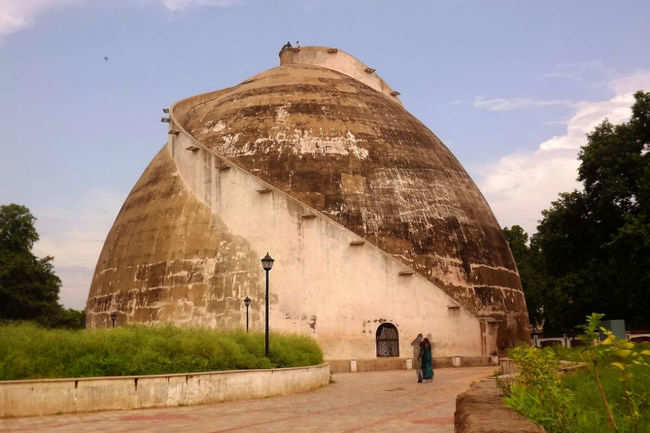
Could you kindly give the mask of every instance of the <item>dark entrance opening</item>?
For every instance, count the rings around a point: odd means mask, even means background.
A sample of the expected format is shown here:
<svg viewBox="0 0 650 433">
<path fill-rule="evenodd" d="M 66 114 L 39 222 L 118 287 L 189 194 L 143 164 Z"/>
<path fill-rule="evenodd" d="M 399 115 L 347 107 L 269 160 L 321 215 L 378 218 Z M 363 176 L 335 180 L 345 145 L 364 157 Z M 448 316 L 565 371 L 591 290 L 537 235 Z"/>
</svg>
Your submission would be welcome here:
<svg viewBox="0 0 650 433">
<path fill-rule="evenodd" d="M 396 327 L 389 323 L 384 323 L 378 327 L 376 334 L 377 357 L 399 357 L 399 344 L 398 331 Z"/>
</svg>

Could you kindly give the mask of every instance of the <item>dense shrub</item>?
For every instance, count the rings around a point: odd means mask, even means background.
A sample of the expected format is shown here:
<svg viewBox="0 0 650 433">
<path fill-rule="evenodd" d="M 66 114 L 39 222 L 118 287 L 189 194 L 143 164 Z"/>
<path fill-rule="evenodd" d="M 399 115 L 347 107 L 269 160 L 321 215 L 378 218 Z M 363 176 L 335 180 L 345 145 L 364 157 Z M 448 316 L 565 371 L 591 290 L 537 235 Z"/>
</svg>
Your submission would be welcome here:
<svg viewBox="0 0 650 433">
<path fill-rule="evenodd" d="M 159 374 L 238 369 L 249 369 L 314 365 L 322 362 L 322 353 L 315 340 L 303 336 L 270 334 L 270 358 L 264 357 L 264 335 L 260 333 L 247 333 L 240 331 L 217 331 L 205 329 L 176 328 L 172 326 L 158 327 L 124 327 L 112 329 L 78 330 L 46 329 L 30 323 L 20 323 L 0 326 L 0 380 L 39 378 Z"/>
</svg>

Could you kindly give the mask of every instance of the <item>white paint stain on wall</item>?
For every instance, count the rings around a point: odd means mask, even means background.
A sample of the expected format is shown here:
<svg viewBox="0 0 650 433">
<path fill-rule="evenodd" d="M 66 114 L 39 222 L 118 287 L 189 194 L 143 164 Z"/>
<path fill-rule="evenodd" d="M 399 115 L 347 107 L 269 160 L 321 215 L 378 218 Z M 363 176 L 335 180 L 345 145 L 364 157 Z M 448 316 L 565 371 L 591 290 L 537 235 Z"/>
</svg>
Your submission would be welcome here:
<svg viewBox="0 0 650 433">
<path fill-rule="evenodd" d="M 222 136 L 222 144 L 224 152 L 228 155 L 241 156 L 250 156 L 262 153 L 276 152 L 281 153 L 289 153 L 303 155 L 323 155 L 332 154 L 345 156 L 350 155 L 361 160 L 367 159 L 369 153 L 367 149 L 358 144 L 364 140 L 355 137 L 353 133 L 349 131 L 343 136 L 328 136 L 323 134 L 321 130 L 319 135 L 314 135 L 312 129 L 295 129 L 290 133 L 280 130 L 270 136 L 258 138 L 254 141 L 243 144 L 239 143 L 239 134 Z M 279 118 L 282 114 L 283 106 L 277 110 Z"/>
<path fill-rule="evenodd" d="M 329 154 L 352 155 L 359 159 L 366 159 L 368 155 L 368 150 L 358 145 L 359 140 L 348 130 L 345 136 L 332 137 L 314 136 L 311 130 L 300 130 L 296 129 L 292 138 L 295 143 L 294 152 L 302 155 L 307 154 L 313 154 L 322 153 Z"/>
<path fill-rule="evenodd" d="M 226 125 L 224 121 L 223 120 L 219 120 L 214 126 L 212 129 L 215 132 L 219 132 L 225 129 L 226 127 Z"/>
<path fill-rule="evenodd" d="M 232 150 L 236 152 L 239 146 L 236 146 L 239 140 L 240 134 L 241 133 L 238 133 L 234 134 L 229 134 L 222 136 L 224 149 Z M 242 155 L 246 155 L 249 153 L 235 153 L 237 154 Z M 247 147 L 248 143 L 247 144 L 242 147 Z"/>
<path fill-rule="evenodd" d="M 291 104 L 286 104 L 281 106 L 276 109 L 276 122 L 281 123 L 286 123 L 287 120 L 289 116 L 289 113 L 287 109 L 290 105 Z"/>
</svg>

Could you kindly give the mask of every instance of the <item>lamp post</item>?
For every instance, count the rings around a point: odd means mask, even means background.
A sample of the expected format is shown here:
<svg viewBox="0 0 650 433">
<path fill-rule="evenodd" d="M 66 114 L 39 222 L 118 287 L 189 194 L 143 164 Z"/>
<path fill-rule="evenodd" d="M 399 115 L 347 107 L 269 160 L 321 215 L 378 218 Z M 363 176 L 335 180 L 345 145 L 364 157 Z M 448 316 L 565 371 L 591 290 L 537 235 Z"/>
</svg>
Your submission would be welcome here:
<svg viewBox="0 0 650 433">
<path fill-rule="evenodd" d="M 117 316 L 117 313 L 113 311 L 112 313 L 111 311 L 110 317 L 112 321 L 112 328 L 115 328 L 115 324 Z"/>
<path fill-rule="evenodd" d="M 247 295 L 244 300 L 244 302 L 246 309 L 246 331 L 248 334 L 249 330 L 249 306 L 251 302 L 251 300 Z"/>
<path fill-rule="evenodd" d="M 267 251 L 266 257 L 261 258 L 262 266 L 266 273 L 266 285 L 265 308 L 265 356 L 268 357 L 269 355 L 269 272 L 273 266 L 274 260 Z"/>
</svg>

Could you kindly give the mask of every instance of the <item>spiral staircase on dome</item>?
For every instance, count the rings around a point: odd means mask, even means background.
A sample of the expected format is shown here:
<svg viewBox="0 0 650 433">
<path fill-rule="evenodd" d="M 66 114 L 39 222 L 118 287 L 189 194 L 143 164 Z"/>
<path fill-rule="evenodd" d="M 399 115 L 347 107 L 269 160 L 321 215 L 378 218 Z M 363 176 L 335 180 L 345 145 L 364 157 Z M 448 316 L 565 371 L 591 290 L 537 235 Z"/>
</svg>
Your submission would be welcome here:
<svg viewBox="0 0 650 433">
<path fill-rule="evenodd" d="M 191 97 L 173 104 L 169 110 L 169 140 L 144 173 L 125 202 L 100 254 L 88 301 L 88 326 L 108 326 L 108 314 L 116 310 L 122 323 L 148 323 L 173 322 L 181 325 L 235 328 L 242 324 L 242 299 L 249 295 L 260 306 L 263 298 L 258 259 L 271 249 L 280 266 L 274 269 L 271 321 L 285 331 L 317 336 L 330 358 L 346 358 L 375 351 L 370 342 L 380 324 L 390 323 L 407 330 L 428 323 L 454 351 L 481 356 L 528 338 L 528 317 L 519 278 L 512 256 L 489 206 L 458 161 L 435 135 L 404 109 L 397 93 L 371 68 L 343 51 L 325 46 L 282 49 L 280 66 L 254 76 L 234 87 Z M 448 344 L 455 324 L 478 324 L 469 343 Z M 252 309 L 252 326 L 262 326 L 263 311 Z M 422 296 L 420 304 L 402 299 Z"/>
</svg>

